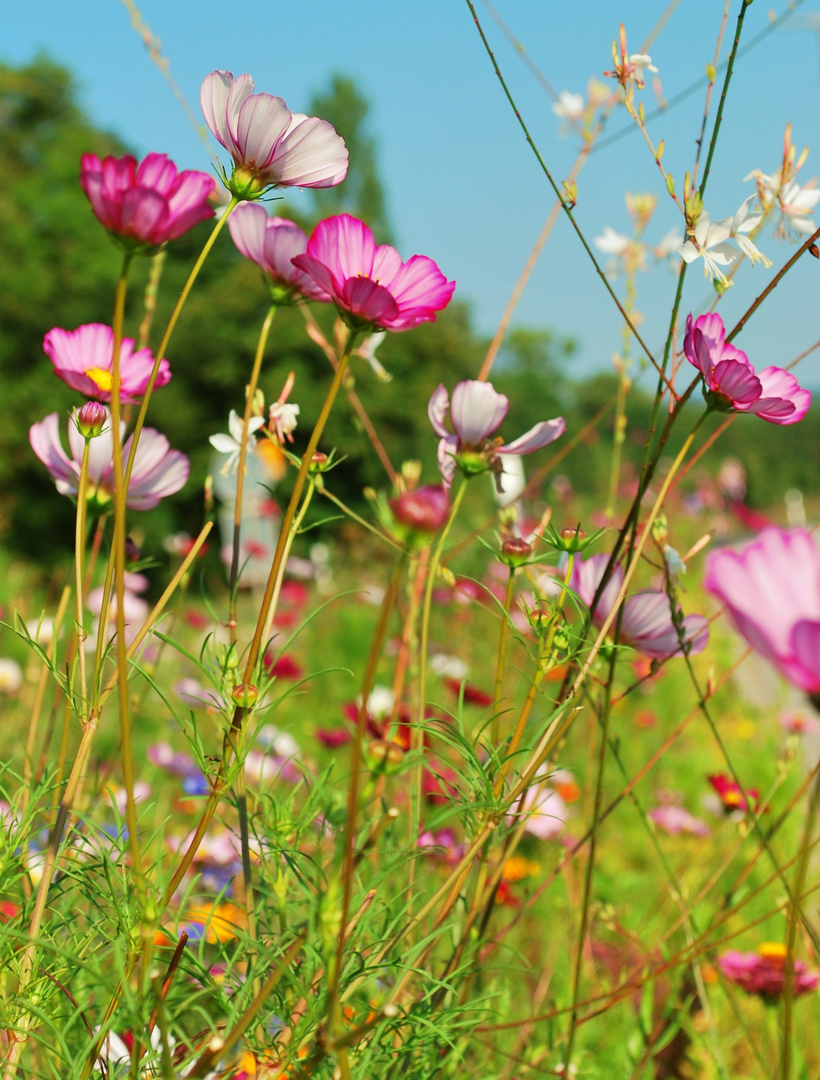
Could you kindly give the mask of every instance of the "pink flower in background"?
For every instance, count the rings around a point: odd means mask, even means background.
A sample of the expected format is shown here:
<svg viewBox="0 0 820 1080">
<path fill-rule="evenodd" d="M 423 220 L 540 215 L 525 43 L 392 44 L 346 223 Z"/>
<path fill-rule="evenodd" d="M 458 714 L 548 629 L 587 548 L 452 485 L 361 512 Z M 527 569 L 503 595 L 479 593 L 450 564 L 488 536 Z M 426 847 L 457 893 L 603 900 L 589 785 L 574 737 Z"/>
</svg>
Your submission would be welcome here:
<svg viewBox="0 0 820 1080">
<path fill-rule="evenodd" d="M 125 504 L 131 509 L 143 510 L 155 507 L 162 498 L 179 491 L 188 479 L 189 459 L 181 452 L 170 449 L 167 439 L 154 429 L 144 427 L 138 447 Z M 66 455 L 59 434 L 59 414 L 54 412 L 32 426 L 29 433 L 29 441 L 36 455 L 46 467 L 61 494 L 77 496 L 85 440 L 77 429 L 73 417 L 67 422 L 70 457 Z M 110 428 L 89 442 L 88 475 L 88 495 L 102 505 L 111 502 L 114 494 L 113 440 Z M 127 460 L 131 442 L 131 437 L 123 445 L 123 461 Z"/>
<path fill-rule="evenodd" d="M 247 73 L 236 78 L 229 71 L 217 70 L 206 77 L 201 86 L 200 102 L 207 125 L 215 137 L 231 155 L 234 163 L 234 176 L 228 186 L 239 198 L 256 197 L 270 185 L 321 188 L 334 186 L 344 181 L 348 166 L 348 152 L 344 141 L 327 121 L 291 112 L 282 98 L 265 93 L 254 94 L 254 81 Z"/>
<path fill-rule="evenodd" d="M 113 331 L 109 326 L 98 324 L 85 324 L 70 332 L 59 328 L 52 329 L 45 335 L 43 347 L 54 367 L 54 373 L 70 387 L 91 398 L 109 402 L 111 398 L 113 347 Z M 136 350 L 133 339 L 123 337 L 120 348 L 120 401 L 129 403 L 144 395 L 154 364 L 154 358 L 148 348 Z M 164 357 L 160 362 L 155 388 L 165 386 L 172 378 L 168 362 Z"/>
<path fill-rule="evenodd" d="M 506 417 L 510 402 L 506 396 L 497 392 L 490 383 L 474 380 L 465 380 L 455 386 L 451 401 L 445 387 L 440 383 L 428 402 L 428 416 L 435 432 L 440 438 L 438 453 L 439 468 L 445 487 L 450 487 L 458 464 L 469 476 L 490 470 L 499 473 L 501 464 L 498 454 L 525 455 L 550 444 L 564 433 L 566 425 L 562 417 L 538 423 L 523 435 L 509 443 L 501 445 L 490 439 Z M 452 434 L 444 424 L 448 411 L 453 429 Z"/>
<path fill-rule="evenodd" d="M 448 305 L 455 287 L 455 282 L 448 282 L 433 260 L 416 254 L 404 263 L 396 249 L 388 245 L 376 245 L 372 232 L 363 222 L 346 213 L 320 221 L 308 241 L 306 254 L 294 257 L 294 265 L 308 273 L 318 287 L 324 301 L 335 304 L 348 325 L 357 330 L 381 329 L 399 331 L 410 329 L 424 322 L 435 320 L 436 313 Z"/>
<path fill-rule="evenodd" d="M 693 816 L 684 807 L 670 804 L 666 804 L 651 808 L 648 812 L 648 816 L 658 828 L 671 835 L 685 834 L 703 837 L 710 835 L 710 830 L 708 825 L 700 819 Z"/>
<path fill-rule="evenodd" d="M 645 590 L 627 596 L 623 603 L 620 640 L 652 659 L 666 659 L 682 653 L 681 638 L 690 656 L 703 651 L 708 641 L 708 621 L 701 615 L 689 615 L 682 619 L 680 636 L 672 618 L 668 594 L 662 591 Z M 569 585 L 589 608 L 609 560 L 607 554 L 597 554 L 586 560 L 575 559 Z M 591 615 L 595 624 L 602 625 L 611 611 L 623 581 L 624 573 L 622 567 L 616 566 Z"/>
<path fill-rule="evenodd" d="M 131 154 L 118 159 L 109 155 L 101 161 L 94 154 L 83 154 L 81 161 L 80 182 L 96 216 L 103 226 L 122 240 L 128 248 L 156 247 L 179 237 L 200 222 L 213 216 L 214 211 L 208 200 L 215 187 L 213 179 L 205 173 L 194 171 L 179 172 L 173 162 L 163 154 L 152 153 L 138 166 Z"/>
<path fill-rule="evenodd" d="M 707 559 L 704 587 L 726 604 L 734 625 L 752 648 L 773 664 L 785 679 L 812 695 L 820 693 L 820 554 L 814 537 L 805 529 L 784 530 L 776 527 L 769 527 L 761 531 L 755 539 L 736 550 L 725 548 L 711 553 Z"/>
<path fill-rule="evenodd" d="M 726 774 L 710 774 L 706 778 L 720 799 L 720 808 L 727 814 L 742 813 L 750 810 L 756 813 L 760 802 L 758 789 L 754 788 L 741 789 L 737 783 Z"/>
<path fill-rule="evenodd" d="M 738 951 L 730 951 L 719 957 L 718 963 L 723 975 L 749 993 L 769 999 L 777 998 L 784 992 L 785 984 L 786 948 L 780 943 L 763 943 L 757 953 L 742 953 Z M 820 972 L 810 971 L 802 961 L 794 960 L 792 992 L 796 996 L 815 990 L 820 984 Z"/>
<path fill-rule="evenodd" d="M 513 823 L 520 815 L 526 818 L 525 830 L 539 839 L 548 840 L 558 836 L 566 828 L 567 810 L 566 805 L 560 794 L 554 789 L 536 781 L 511 807 L 507 819 Z"/>
<path fill-rule="evenodd" d="M 735 411 L 756 414 L 768 422 L 784 425 L 793 424 L 802 419 L 808 410 L 811 400 L 810 392 L 800 387 L 796 380 L 788 371 L 775 367 L 768 367 L 756 373 L 744 353 L 725 341 L 725 329 L 721 316 L 711 312 L 693 321 L 691 314 L 687 317 L 684 351 L 689 362 L 699 369 L 704 379 L 704 393 L 708 404 L 722 411 Z"/>
<path fill-rule="evenodd" d="M 307 236 L 300 228 L 287 219 L 269 216 L 264 207 L 256 203 L 244 203 L 237 207 L 229 219 L 228 226 L 234 243 L 243 256 L 257 264 L 271 279 L 275 302 L 284 303 L 292 297 L 304 296 L 310 299 L 323 300 L 325 295 L 309 275 L 293 266 L 292 259 L 296 256 L 305 253 L 307 246 Z"/>
</svg>

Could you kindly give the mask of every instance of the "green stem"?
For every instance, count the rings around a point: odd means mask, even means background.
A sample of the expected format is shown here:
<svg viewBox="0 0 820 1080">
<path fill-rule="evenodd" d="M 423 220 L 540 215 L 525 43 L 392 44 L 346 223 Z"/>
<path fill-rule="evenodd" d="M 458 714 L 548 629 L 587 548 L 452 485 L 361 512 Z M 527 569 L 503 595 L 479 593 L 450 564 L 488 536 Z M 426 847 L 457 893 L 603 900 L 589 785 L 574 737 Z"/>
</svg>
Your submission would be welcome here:
<svg viewBox="0 0 820 1080">
<path fill-rule="evenodd" d="M 500 717 L 502 702 L 501 698 L 506 657 L 506 649 L 509 615 L 512 600 L 515 572 L 514 568 L 510 567 L 504 605 L 504 614 L 501 621 L 496 670 L 491 738 L 492 748 L 496 750 L 500 740 Z"/>
<path fill-rule="evenodd" d="M 84 643 L 86 636 L 84 626 L 84 606 L 83 569 L 86 535 L 86 496 L 89 450 L 89 439 L 85 438 L 78 486 L 75 537 L 75 609 L 77 653 L 80 677 L 81 705 L 80 721 L 85 722 L 88 716 L 87 680 Z"/>
<path fill-rule="evenodd" d="M 277 310 L 276 305 L 271 305 L 261 328 L 250 380 L 246 389 L 246 398 L 237 472 L 234 518 L 233 544 L 229 584 L 229 598 L 230 608 L 228 624 L 233 644 L 236 640 L 236 622 L 237 582 L 239 570 L 242 507 L 249 424 L 264 353 L 271 326 Z"/>
</svg>

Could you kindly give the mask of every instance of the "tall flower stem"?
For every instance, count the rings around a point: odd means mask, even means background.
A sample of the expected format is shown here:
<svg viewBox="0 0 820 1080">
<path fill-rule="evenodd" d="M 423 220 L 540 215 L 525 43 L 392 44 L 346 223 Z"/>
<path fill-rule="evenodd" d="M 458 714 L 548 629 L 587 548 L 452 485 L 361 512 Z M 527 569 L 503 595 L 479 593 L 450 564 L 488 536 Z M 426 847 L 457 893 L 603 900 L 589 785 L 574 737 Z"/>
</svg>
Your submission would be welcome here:
<svg viewBox="0 0 820 1080">
<path fill-rule="evenodd" d="M 233 544 L 229 585 L 229 599 L 230 607 L 228 624 L 232 643 L 236 641 L 236 622 L 237 582 L 239 570 L 242 507 L 249 424 L 266 344 L 276 311 L 276 305 L 271 305 L 266 316 L 261 329 L 250 379 L 246 389 L 246 399 L 237 471 L 234 518 Z"/>
<path fill-rule="evenodd" d="M 273 623 L 283 583 L 285 570 L 295 537 L 299 532 L 317 487 L 315 478 L 308 474 L 308 489 L 303 499 L 302 504 L 293 521 L 285 542 L 284 554 L 276 583 L 272 600 L 266 621 L 262 638 L 263 646 L 267 645 L 271 638 Z"/>
<path fill-rule="evenodd" d="M 510 566 L 506 591 L 498 645 L 491 736 L 492 748 L 497 748 L 500 738 L 500 717 L 501 713 L 503 680 L 506 661 L 506 648 L 508 633 L 509 614 L 512 601 L 515 573 L 515 569 Z"/>
<path fill-rule="evenodd" d="M 82 709 L 80 717 L 81 721 L 87 717 L 88 706 L 86 667 L 84 642 L 86 637 L 84 626 L 84 586 L 83 570 L 86 536 L 86 491 L 88 471 L 89 439 L 85 438 L 78 486 L 75 537 L 75 612 L 77 649 Z"/>
</svg>

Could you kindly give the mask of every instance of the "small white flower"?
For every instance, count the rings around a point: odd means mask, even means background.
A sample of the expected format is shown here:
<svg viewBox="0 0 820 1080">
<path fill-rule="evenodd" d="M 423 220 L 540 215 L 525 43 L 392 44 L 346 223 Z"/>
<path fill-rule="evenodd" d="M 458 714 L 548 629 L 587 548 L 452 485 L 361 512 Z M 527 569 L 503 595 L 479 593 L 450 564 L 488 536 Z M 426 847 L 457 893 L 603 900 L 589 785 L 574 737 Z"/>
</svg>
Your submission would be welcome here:
<svg viewBox="0 0 820 1080">
<path fill-rule="evenodd" d="M 677 264 L 680 257 L 680 249 L 683 244 L 685 239 L 676 227 L 673 227 L 652 250 L 653 255 L 659 260 L 669 259 Z"/>
<path fill-rule="evenodd" d="M 460 682 L 466 679 L 469 671 L 468 665 L 458 657 L 442 653 L 437 653 L 430 656 L 429 661 L 429 669 L 436 674 L 443 677 L 454 679 Z"/>
<path fill-rule="evenodd" d="M 746 234 L 755 230 L 759 225 L 762 219 L 762 210 L 752 207 L 757 196 L 753 195 L 747 198 L 733 217 L 730 224 L 731 234 L 742 251 L 753 263 L 760 260 L 767 269 L 772 265 L 771 261 L 763 255 Z"/>
<path fill-rule="evenodd" d="M 12 695 L 18 692 L 23 682 L 23 673 L 19 664 L 14 660 L 10 658 L 0 658 L 0 694 L 8 695 Z"/>
<path fill-rule="evenodd" d="M 387 331 L 383 330 L 368 336 L 355 352 L 369 364 L 379 380 L 383 382 L 390 382 L 393 376 L 387 371 L 376 357 L 376 352 L 386 336 Z"/>
<path fill-rule="evenodd" d="M 581 94 L 573 93 L 565 90 L 560 93 L 558 101 L 552 105 L 552 112 L 559 117 L 571 123 L 576 123 L 583 119 L 586 104 L 584 98 Z"/>
<path fill-rule="evenodd" d="M 732 219 L 728 218 L 712 223 L 707 212 L 703 211 L 696 226 L 694 239 L 687 239 L 680 249 L 680 253 L 687 265 L 699 257 L 704 259 L 704 273 L 707 278 L 717 279 L 724 287 L 730 284 L 722 268 L 731 268 L 740 258 L 740 251 L 728 242 L 731 236 Z"/>
<path fill-rule="evenodd" d="M 44 613 L 40 618 L 30 620 L 26 622 L 26 629 L 31 639 L 37 642 L 41 647 L 46 648 L 50 645 L 53 639 L 54 631 L 54 620 L 47 618 Z"/>
<path fill-rule="evenodd" d="M 229 417 L 229 434 L 222 433 L 210 436 L 209 441 L 214 448 L 221 454 L 229 455 L 221 470 L 224 475 L 237 470 L 241 446 L 243 427 L 243 419 L 239 417 L 235 410 L 231 410 Z M 246 453 L 253 453 L 255 446 L 254 433 L 264 425 L 264 419 L 260 417 L 251 417 L 249 421 L 246 448 Z"/>
<path fill-rule="evenodd" d="M 392 690 L 386 687 L 378 685 L 374 686 L 368 698 L 367 709 L 368 714 L 377 719 L 382 719 L 392 712 L 395 700 Z"/>
<path fill-rule="evenodd" d="M 281 442 L 287 439 L 293 441 L 289 437 L 297 425 L 300 408 L 298 404 L 276 402 L 270 408 L 269 422 L 271 427 L 274 427 Z"/>
<path fill-rule="evenodd" d="M 820 190 L 815 186 L 817 181 L 813 180 L 801 187 L 796 181 L 789 182 L 779 195 L 779 200 L 782 218 L 778 228 L 778 235 L 785 236 L 789 235 L 789 228 L 800 234 L 807 236 L 814 232 L 816 228 L 813 219 L 809 216 L 820 198 Z"/>
</svg>

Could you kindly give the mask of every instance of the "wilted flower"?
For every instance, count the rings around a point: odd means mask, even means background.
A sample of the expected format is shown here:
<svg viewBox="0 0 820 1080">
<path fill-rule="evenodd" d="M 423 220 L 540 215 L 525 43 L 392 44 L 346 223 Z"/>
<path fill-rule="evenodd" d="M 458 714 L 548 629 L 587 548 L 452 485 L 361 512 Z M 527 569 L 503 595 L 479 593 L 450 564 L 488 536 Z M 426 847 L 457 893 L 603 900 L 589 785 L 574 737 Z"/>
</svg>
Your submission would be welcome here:
<svg viewBox="0 0 820 1080">
<path fill-rule="evenodd" d="M 785 989 L 787 952 L 783 943 L 762 943 L 757 953 L 742 953 L 738 951 L 729 951 L 718 958 L 718 963 L 723 975 L 749 993 L 758 995 L 765 999 L 771 1000 L 779 997 Z M 792 979 L 792 992 L 795 997 L 814 990 L 820 985 L 820 972 L 809 971 L 803 961 L 795 960 Z"/>
<path fill-rule="evenodd" d="M 44 337 L 43 347 L 53 364 L 55 374 L 71 388 L 99 401 L 111 401 L 113 349 L 114 340 L 112 328 L 101 324 L 86 324 L 71 332 L 58 328 L 51 329 Z M 119 359 L 120 383 L 120 401 L 130 403 L 145 394 L 155 359 L 148 348 L 136 350 L 134 339 L 122 338 Z M 154 388 L 165 386 L 172 376 L 168 362 L 164 357 L 159 366 Z"/>
<path fill-rule="evenodd" d="M 292 262 L 293 257 L 305 253 L 307 246 L 307 236 L 295 223 L 283 218 L 269 216 L 264 207 L 256 203 L 246 203 L 237 207 L 228 222 L 231 237 L 241 254 L 258 265 L 269 276 L 273 302 L 280 305 L 292 302 L 303 296 L 315 300 L 324 300 L 324 294 L 309 275 L 295 267 Z"/>
<path fill-rule="evenodd" d="M 786 370 L 771 366 L 756 373 L 743 351 L 725 342 L 725 327 L 718 313 L 710 313 L 693 320 L 691 314 L 687 317 L 684 352 L 689 362 L 702 373 L 704 381 L 704 395 L 708 405 L 721 411 L 736 411 L 754 414 L 769 422 L 785 426 L 800 421 L 808 410 L 811 400 L 811 392 L 800 387 L 795 378 Z"/>
<path fill-rule="evenodd" d="M 189 459 L 179 451 L 171 450 L 166 437 L 151 428 L 144 428 L 138 445 L 126 499 L 127 508 L 138 510 L 152 509 L 163 498 L 180 490 L 187 480 L 189 469 Z M 68 425 L 68 439 L 71 458 L 66 455 L 59 436 L 59 415 L 55 412 L 32 426 L 29 433 L 29 441 L 36 455 L 46 467 L 61 494 L 77 496 L 85 441 L 72 417 Z M 114 495 L 113 439 L 110 429 L 88 443 L 88 497 L 101 506 L 108 504 Z M 130 436 L 123 446 L 123 463 L 128 459 L 131 442 Z M 120 433 L 126 429 L 123 422 Z"/>
<path fill-rule="evenodd" d="M 435 432 L 439 436 L 438 463 L 444 486 L 449 488 L 458 465 L 469 476 L 490 470 L 499 473 L 501 463 L 498 455 L 510 454 L 521 455 L 530 453 L 551 443 L 564 433 L 566 425 L 562 417 L 540 422 L 523 435 L 507 444 L 499 445 L 497 440 L 490 439 L 505 418 L 509 405 L 508 397 L 496 391 L 490 383 L 467 379 L 457 384 L 453 391 L 452 404 L 445 386 L 439 385 L 431 397 L 428 406 L 428 416 Z M 448 411 L 454 432 L 450 433 L 443 423 Z"/>
<path fill-rule="evenodd" d="M 130 154 L 118 159 L 109 155 L 101 161 L 94 154 L 83 154 L 81 161 L 80 182 L 96 216 L 103 226 L 115 235 L 127 250 L 153 249 L 182 235 L 198 223 L 213 216 L 214 211 L 208 200 L 215 187 L 213 179 L 205 173 L 194 171 L 179 172 L 173 162 L 163 154 L 151 153 L 139 166 Z"/>
<path fill-rule="evenodd" d="M 690 615 L 682 618 L 679 629 L 673 622 L 668 595 L 662 591 L 645 590 L 629 595 L 624 600 L 619 639 L 650 658 L 664 659 L 681 654 L 685 646 L 689 656 L 701 652 L 708 642 L 708 622 L 702 615 Z M 575 559 L 569 585 L 587 606 L 591 605 L 609 560 L 609 556 L 599 553 L 586 560 Z M 622 567 L 616 566 L 592 613 L 593 622 L 602 626 L 611 611 L 623 581 L 624 573 Z"/>
<path fill-rule="evenodd" d="M 434 261 L 426 256 L 414 255 L 404 263 L 395 248 L 388 245 L 376 245 L 372 232 L 363 222 L 346 213 L 320 221 L 308 241 L 306 254 L 294 257 L 293 264 L 308 274 L 317 285 L 323 300 L 335 304 L 343 320 L 353 329 L 360 331 L 378 329 L 402 331 L 435 319 L 436 313 L 448 305 L 455 287 L 455 282 L 448 282 Z"/>
<path fill-rule="evenodd" d="M 774 665 L 782 676 L 811 695 L 820 694 L 820 557 L 815 538 L 805 529 L 784 530 L 776 527 L 769 527 L 762 530 L 755 539 L 736 550 L 725 548 L 711 553 L 707 560 L 703 586 L 726 604 L 734 625 L 751 647 Z"/>
<path fill-rule="evenodd" d="M 201 86 L 200 102 L 207 125 L 216 138 L 232 155 L 234 166 L 233 176 L 225 181 L 231 193 L 240 198 L 256 198 L 270 185 L 321 188 L 334 186 L 344 180 L 348 166 L 348 153 L 343 140 L 328 121 L 291 112 L 282 98 L 265 93 L 254 94 L 254 80 L 246 73 L 235 79 L 231 72 L 218 69 L 206 77 Z"/>
</svg>

